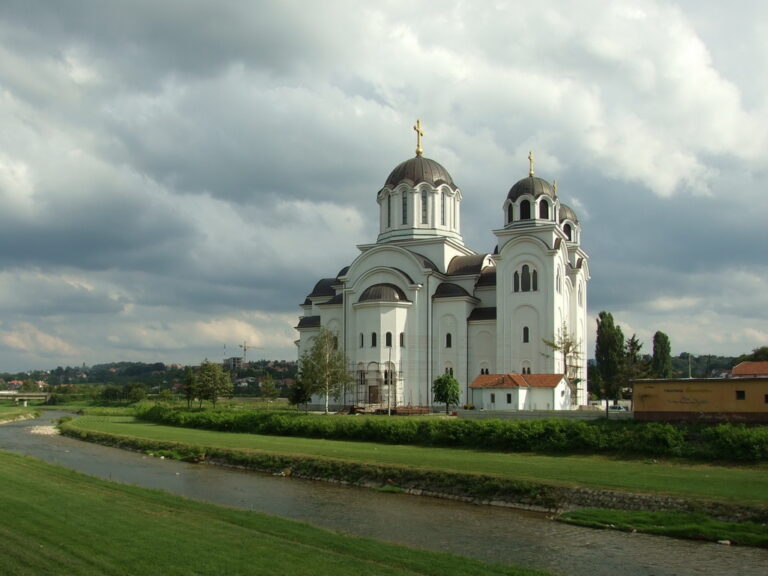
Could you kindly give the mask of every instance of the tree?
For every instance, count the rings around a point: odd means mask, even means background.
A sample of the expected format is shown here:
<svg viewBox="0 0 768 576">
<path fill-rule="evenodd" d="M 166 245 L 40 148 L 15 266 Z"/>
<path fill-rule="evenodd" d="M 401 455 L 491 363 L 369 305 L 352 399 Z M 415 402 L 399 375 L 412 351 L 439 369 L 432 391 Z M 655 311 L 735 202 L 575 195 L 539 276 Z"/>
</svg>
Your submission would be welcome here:
<svg viewBox="0 0 768 576">
<path fill-rule="evenodd" d="M 672 368 L 671 347 L 669 339 L 667 335 L 661 331 L 657 331 L 654 335 L 653 340 L 653 351 L 651 367 L 653 376 L 659 378 L 668 378 L 672 376 Z"/>
<path fill-rule="evenodd" d="M 642 344 L 637 338 L 635 333 L 625 342 L 624 355 L 624 375 L 623 373 L 624 386 L 628 387 L 631 386 L 630 381 L 636 379 L 646 377 L 649 369 L 648 362 L 641 355 Z"/>
<path fill-rule="evenodd" d="M 598 371 L 603 382 L 604 398 L 609 399 L 618 399 L 621 391 L 624 357 L 624 338 L 621 328 L 615 325 L 611 312 L 600 311 L 597 320 L 597 329 L 595 355 Z"/>
<path fill-rule="evenodd" d="M 445 373 L 437 377 L 433 383 L 433 394 L 435 402 L 446 404 L 446 414 L 448 414 L 450 404 L 458 405 L 459 399 L 459 384 L 452 374 Z"/>
<path fill-rule="evenodd" d="M 233 385 L 229 374 L 225 372 L 220 364 L 211 362 L 206 359 L 201 365 L 199 369 L 197 378 L 198 386 L 198 391 L 200 399 L 206 399 L 211 401 L 215 408 L 218 397 L 225 396 L 231 396 L 233 392 Z"/>
<path fill-rule="evenodd" d="M 299 361 L 299 371 L 301 375 L 301 379 L 309 394 L 318 394 L 323 396 L 325 400 L 325 413 L 328 413 L 330 397 L 338 398 L 342 388 L 351 379 L 347 369 L 348 363 L 347 357 L 338 347 L 338 340 L 335 334 L 326 328 L 321 327 L 310 348 L 302 356 Z"/>
<path fill-rule="evenodd" d="M 262 382 L 261 387 L 261 395 L 266 398 L 269 403 L 273 401 L 279 396 L 279 391 L 271 374 L 267 374 Z"/>
<path fill-rule="evenodd" d="M 554 340 L 543 339 L 544 344 L 550 348 L 555 352 L 559 352 L 562 357 L 562 372 L 567 381 L 571 394 L 571 403 L 578 403 L 578 385 L 580 381 L 579 375 L 581 355 L 580 348 L 580 343 L 574 334 L 570 333 L 564 321 Z"/>
<path fill-rule="evenodd" d="M 191 404 L 194 398 L 198 396 L 198 384 L 196 375 L 194 371 L 191 367 L 187 367 L 185 371 L 182 383 L 183 395 L 187 401 L 188 409 L 191 408 Z"/>
<path fill-rule="evenodd" d="M 290 404 L 296 406 L 298 411 L 300 404 L 307 404 L 311 399 L 312 392 L 306 387 L 301 379 L 295 381 L 293 385 L 288 388 L 288 399 Z"/>
</svg>

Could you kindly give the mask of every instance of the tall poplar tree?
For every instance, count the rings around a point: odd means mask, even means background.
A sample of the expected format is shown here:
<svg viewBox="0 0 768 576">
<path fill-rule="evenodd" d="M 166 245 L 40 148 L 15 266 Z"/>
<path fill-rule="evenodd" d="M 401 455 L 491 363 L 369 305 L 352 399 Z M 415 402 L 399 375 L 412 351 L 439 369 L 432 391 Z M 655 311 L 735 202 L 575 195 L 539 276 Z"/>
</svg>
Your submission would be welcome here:
<svg viewBox="0 0 768 576">
<path fill-rule="evenodd" d="M 618 399 L 621 390 L 624 360 L 624 337 L 621 328 L 615 325 L 612 314 L 602 310 L 597 317 L 597 329 L 595 353 L 595 359 L 603 384 L 604 395 L 606 399 Z"/>
<path fill-rule="evenodd" d="M 672 374 L 671 343 L 668 337 L 664 332 L 658 331 L 654 335 L 653 339 L 652 372 L 654 377 L 661 378 L 670 378 Z"/>
</svg>

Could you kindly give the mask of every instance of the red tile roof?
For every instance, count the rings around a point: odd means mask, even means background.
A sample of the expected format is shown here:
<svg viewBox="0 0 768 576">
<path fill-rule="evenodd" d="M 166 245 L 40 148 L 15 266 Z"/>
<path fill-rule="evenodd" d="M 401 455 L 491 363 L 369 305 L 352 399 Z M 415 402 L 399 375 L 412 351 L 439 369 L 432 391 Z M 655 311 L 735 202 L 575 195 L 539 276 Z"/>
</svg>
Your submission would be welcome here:
<svg viewBox="0 0 768 576">
<path fill-rule="evenodd" d="M 563 379 L 563 374 L 484 374 L 476 377 L 470 387 L 473 388 L 501 388 L 526 387 L 555 388 Z"/>
<path fill-rule="evenodd" d="M 733 368 L 732 372 L 732 376 L 764 376 L 768 375 L 768 362 L 764 361 L 746 361 L 740 363 Z"/>
</svg>

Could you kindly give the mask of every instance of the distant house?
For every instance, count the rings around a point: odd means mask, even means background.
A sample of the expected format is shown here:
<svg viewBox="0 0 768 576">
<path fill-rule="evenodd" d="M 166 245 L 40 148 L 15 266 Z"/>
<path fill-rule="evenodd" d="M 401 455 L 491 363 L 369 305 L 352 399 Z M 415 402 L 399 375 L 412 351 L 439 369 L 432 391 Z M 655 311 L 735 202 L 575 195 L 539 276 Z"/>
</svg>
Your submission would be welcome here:
<svg viewBox="0 0 768 576">
<path fill-rule="evenodd" d="M 563 374 L 511 374 L 481 374 L 474 379 L 471 385 L 476 408 L 488 410 L 572 410 L 570 389 L 566 379 Z"/>
<path fill-rule="evenodd" d="M 754 378 L 759 377 L 768 378 L 768 361 L 746 361 L 740 363 L 734 367 L 731 373 L 732 377 L 737 378 Z"/>
</svg>

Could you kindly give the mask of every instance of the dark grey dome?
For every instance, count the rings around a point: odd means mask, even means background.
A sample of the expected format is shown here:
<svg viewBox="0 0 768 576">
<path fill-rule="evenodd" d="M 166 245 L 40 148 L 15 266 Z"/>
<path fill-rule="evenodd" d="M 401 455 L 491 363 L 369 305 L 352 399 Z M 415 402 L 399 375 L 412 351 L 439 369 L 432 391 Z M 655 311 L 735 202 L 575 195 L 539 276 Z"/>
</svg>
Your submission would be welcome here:
<svg viewBox="0 0 768 576">
<path fill-rule="evenodd" d="M 559 220 L 561 224 L 566 219 L 578 224 L 578 220 L 575 213 L 572 208 L 566 205 L 561 203 L 559 213 Z"/>
<path fill-rule="evenodd" d="M 434 160 L 418 155 L 415 157 L 403 162 L 393 169 L 386 181 L 385 186 L 393 188 L 404 182 L 411 186 L 415 186 L 420 183 L 424 182 L 432 185 L 436 187 L 445 184 L 454 189 L 456 188 L 451 176 L 443 166 Z"/>
<path fill-rule="evenodd" d="M 359 302 L 406 302 L 408 301 L 401 289 L 393 284 L 383 283 L 379 284 L 373 285 L 364 290 L 358 301 Z"/>
<path fill-rule="evenodd" d="M 522 196 L 527 194 L 537 198 L 544 195 L 555 197 L 554 189 L 550 183 L 543 179 L 533 176 L 529 176 L 518 181 L 509 191 L 507 198 L 514 202 Z"/>
</svg>

